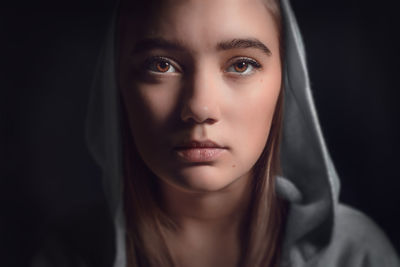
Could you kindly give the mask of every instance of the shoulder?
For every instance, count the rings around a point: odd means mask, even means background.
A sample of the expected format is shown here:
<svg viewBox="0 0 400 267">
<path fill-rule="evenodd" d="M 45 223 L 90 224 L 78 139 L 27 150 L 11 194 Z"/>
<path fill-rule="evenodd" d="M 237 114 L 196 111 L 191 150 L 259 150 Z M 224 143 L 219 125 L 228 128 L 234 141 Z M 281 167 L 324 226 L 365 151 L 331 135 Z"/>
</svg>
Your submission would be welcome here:
<svg viewBox="0 0 400 267">
<path fill-rule="evenodd" d="M 317 265 L 313 264 L 310 266 L 318 266 L 363 267 L 372 267 L 376 266 L 383 267 L 399 267 L 400 263 L 395 251 L 385 234 L 371 219 L 361 212 L 345 205 L 340 204 L 337 207 L 335 218 L 333 235 L 330 243 L 320 254 L 314 261 Z"/>
<path fill-rule="evenodd" d="M 73 251 L 69 245 L 63 240 L 55 236 L 46 237 L 43 244 L 37 250 L 31 262 L 30 267 L 70 267 L 74 266 L 79 267 L 87 267 L 83 260 L 79 257 L 77 253 Z"/>
<path fill-rule="evenodd" d="M 112 236 L 108 239 L 101 236 L 102 235 L 94 236 L 90 235 L 82 230 L 91 231 L 86 229 L 77 229 L 73 232 L 61 233 L 61 232 L 45 234 L 42 241 L 38 246 L 30 263 L 29 267 L 106 267 L 113 266 L 114 258 L 114 241 Z"/>
<path fill-rule="evenodd" d="M 370 218 L 360 211 L 340 203 L 337 207 L 335 219 L 334 236 L 332 238 L 349 242 L 355 242 L 357 245 L 364 244 L 366 247 L 368 244 L 364 242 L 370 241 L 384 245 L 389 245 L 388 241 L 385 234 Z"/>
</svg>

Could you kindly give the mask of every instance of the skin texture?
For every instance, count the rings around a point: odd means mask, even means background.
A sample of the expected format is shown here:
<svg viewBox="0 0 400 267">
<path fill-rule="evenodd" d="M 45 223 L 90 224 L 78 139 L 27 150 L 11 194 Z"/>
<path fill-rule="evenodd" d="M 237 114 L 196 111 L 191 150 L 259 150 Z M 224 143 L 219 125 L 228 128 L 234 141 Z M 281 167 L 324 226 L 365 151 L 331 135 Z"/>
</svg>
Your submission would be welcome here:
<svg viewBox="0 0 400 267">
<path fill-rule="evenodd" d="M 281 85 L 281 67 L 278 34 L 272 17 L 262 2 L 257 0 L 220 0 L 206 1 L 202 0 L 174 1 L 170 0 L 148 6 L 138 7 L 136 15 L 129 11 L 121 12 L 120 20 L 119 83 L 135 145 L 144 162 L 159 179 L 167 211 L 178 223 L 181 230 L 168 238 L 173 255 L 181 266 L 235 266 L 240 250 L 238 234 L 241 221 L 249 200 L 252 168 L 265 147 Z M 211 140 L 225 148 L 217 159 L 204 162 L 187 162 L 176 154 L 174 148 L 188 140 Z M 258 40 L 268 48 L 270 53 L 255 47 L 230 48 L 219 44 L 228 44 L 237 39 Z M 179 49 L 143 46 L 141 41 L 152 38 L 162 39 L 179 45 Z M 243 58 L 256 61 L 259 67 L 248 63 L 243 68 Z M 136 18 L 146 13 L 139 26 Z M 162 60 L 153 57 L 162 56 Z"/>
</svg>

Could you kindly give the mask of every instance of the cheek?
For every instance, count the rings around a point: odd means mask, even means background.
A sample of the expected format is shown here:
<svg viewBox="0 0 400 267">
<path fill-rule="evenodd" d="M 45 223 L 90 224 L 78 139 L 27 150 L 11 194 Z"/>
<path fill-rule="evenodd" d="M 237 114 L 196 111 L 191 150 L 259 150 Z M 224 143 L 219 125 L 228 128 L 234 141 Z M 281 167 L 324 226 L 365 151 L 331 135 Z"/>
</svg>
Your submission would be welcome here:
<svg viewBox="0 0 400 267">
<path fill-rule="evenodd" d="M 139 153 L 148 166 L 161 166 L 160 158 L 153 155 L 163 155 L 164 157 L 167 152 L 168 134 L 173 126 L 174 116 L 174 112 L 176 108 L 179 93 L 176 85 L 171 82 L 160 84 L 144 84 L 138 83 L 127 90 L 123 90 L 123 97 L 126 108 L 128 121 L 134 141 Z"/>
<path fill-rule="evenodd" d="M 158 174 L 164 166 L 164 161 L 169 152 L 168 145 L 168 137 L 173 129 L 179 96 L 179 86 L 173 81 L 156 84 L 150 84 L 138 83 L 131 87 L 122 91 L 127 113 L 127 118 L 136 147 L 140 155 L 148 167 L 154 172 Z"/>
<path fill-rule="evenodd" d="M 230 132 L 235 133 L 232 142 L 235 146 L 237 150 L 237 155 L 243 164 L 250 165 L 255 163 L 264 148 L 269 135 L 270 128 L 280 90 L 280 78 L 279 74 L 276 79 L 260 79 L 240 88 L 240 94 L 237 94 L 234 101 L 230 105 L 229 112 L 230 128 Z"/>
<path fill-rule="evenodd" d="M 179 87 L 175 81 L 168 81 L 170 82 L 159 84 L 144 84 L 140 83 L 136 84 L 132 90 L 124 95 L 129 114 L 129 118 L 131 125 L 135 131 L 144 131 L 148 134 L 159 131 L 167 130 L 168 126 L 168 123 L 176 113 L 179 95 Z"/>
</svg>

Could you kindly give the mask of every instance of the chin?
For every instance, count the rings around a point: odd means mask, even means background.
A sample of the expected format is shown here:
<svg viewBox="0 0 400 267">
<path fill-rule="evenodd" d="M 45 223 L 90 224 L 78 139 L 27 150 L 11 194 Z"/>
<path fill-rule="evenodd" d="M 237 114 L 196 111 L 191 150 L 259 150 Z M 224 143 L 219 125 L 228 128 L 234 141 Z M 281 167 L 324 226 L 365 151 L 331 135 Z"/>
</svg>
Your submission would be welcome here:
<svg viewBox="0 0 400 267">
<path fill-rule="evenodd" d="M 237 180 L 239 176 L 229 172 L 223 170 L 219 170 L 213 166 L 195 166 L 183 170 L 174 177 L 178 178 L 173 182 L 186 191 L 197 192 L 215 192 L 220 191 L 226 188 Z"/>
</svg>

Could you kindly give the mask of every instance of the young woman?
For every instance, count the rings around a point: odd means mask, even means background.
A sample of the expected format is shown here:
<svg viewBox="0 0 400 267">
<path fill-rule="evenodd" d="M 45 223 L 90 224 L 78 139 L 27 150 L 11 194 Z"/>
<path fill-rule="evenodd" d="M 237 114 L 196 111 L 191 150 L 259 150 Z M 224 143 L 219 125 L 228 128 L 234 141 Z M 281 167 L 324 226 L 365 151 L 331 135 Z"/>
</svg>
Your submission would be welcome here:
<svg viewBox="0 0 400 267">
<path fill-rule="evenodd" d="M 109 34 L 94 88 L 88 119 L 88 142 L 93 155 L 103 170 L 104 186 L 112 216 L 115 220 L 115 267 L 150 266 L 250 266 L 341 266 L 400 266 L 396 255 L 382 232 L 364 215 L 338 203 L 339 182 L 320 130 L 310 90 L 303 46 L 294 16 L 287 0 L 193 0 L 143 1 L 125 0 L 120 3 Z"/>
</svg>

